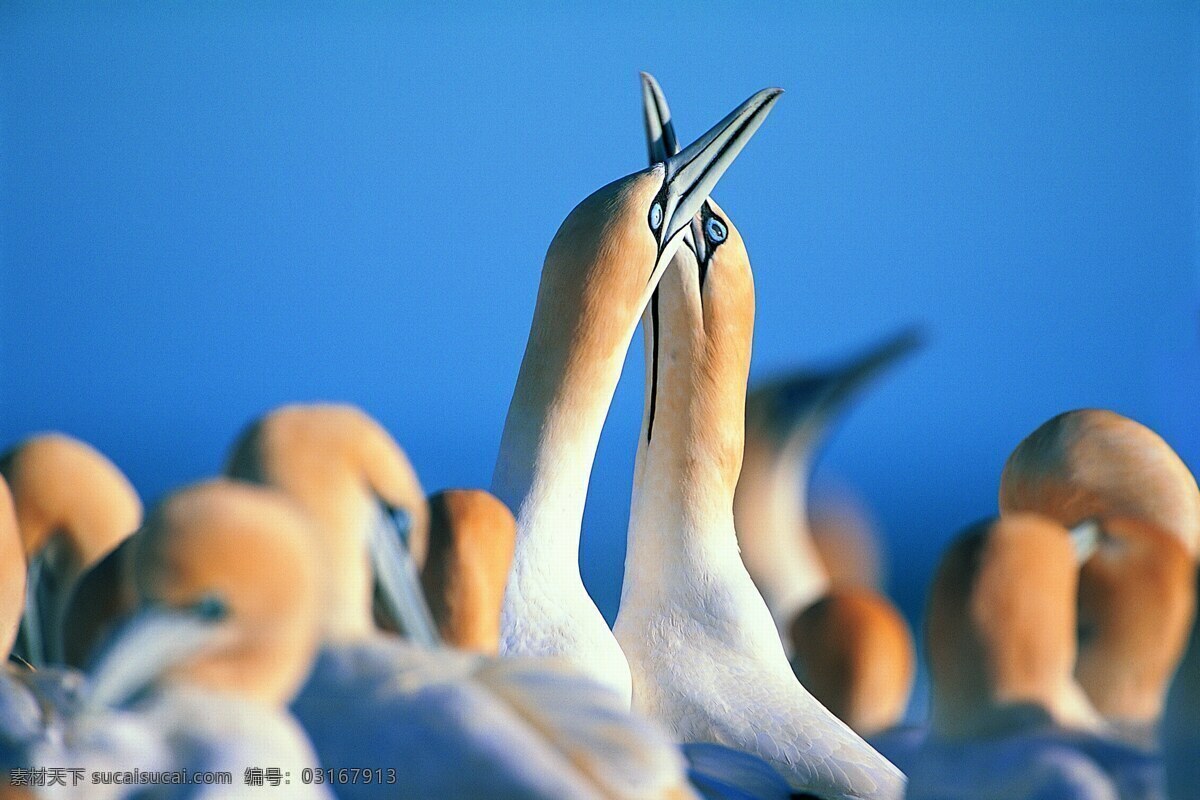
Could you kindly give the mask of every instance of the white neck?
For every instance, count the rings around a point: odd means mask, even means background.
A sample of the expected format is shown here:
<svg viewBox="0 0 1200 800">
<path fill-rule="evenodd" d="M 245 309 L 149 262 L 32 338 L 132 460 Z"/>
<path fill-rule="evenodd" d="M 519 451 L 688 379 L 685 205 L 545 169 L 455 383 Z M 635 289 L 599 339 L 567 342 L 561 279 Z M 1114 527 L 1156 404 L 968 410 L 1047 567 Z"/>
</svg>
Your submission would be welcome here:
<svg viewBox="0 0 1200 800">
<path fill-rule="evenodd" d="M 636 324 L 636 317 L 609 352 L 580 355 L 581 344 L 562 331 L 559 336 L 531 333 L 506 420 L 490 491 L 513 510 L 518 526 L 513 574 L 534 566 L 547 577 L 560 576 L 578 581 L 578 552 L 580 532 L 590 474 L 601 432 Z"/>
<path fill-rule="evenodd" d="M 830 582 L 827 572 L 809 532 L 807 513 L 808 461 L 798 450 L 800 443 L 786 446 L 777 452 L 770 443 L 751 441 L 748 445 L 736 501 L 739 540 L 744 563 L 763 596 L 780 631 L 786 632 L 795 616 L 829 591 Z"/>
</svg>

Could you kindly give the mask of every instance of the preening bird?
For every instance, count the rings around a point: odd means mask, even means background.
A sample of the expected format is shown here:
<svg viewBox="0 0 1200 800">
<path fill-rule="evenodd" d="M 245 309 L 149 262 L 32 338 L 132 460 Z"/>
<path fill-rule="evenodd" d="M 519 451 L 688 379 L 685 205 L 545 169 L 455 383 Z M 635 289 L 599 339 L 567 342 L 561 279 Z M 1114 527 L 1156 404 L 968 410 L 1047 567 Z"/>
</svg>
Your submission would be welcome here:
<svg viewBox="0 0 1200 800">
<path fill-rule="evenodd" d="M 1079 593 L 1079 658 L 1074 673 L 1095 706 L 1129 742 L 1151 747 L 1170 682 L 1186 645 L 1195 609 L 1195 542 L 1200 533 L 1200 491 L 1191 473 L 1167 443 L 1145 426 L 1107 410 L 1078 410 L 1053 417 L 1022 441 L 1009 457 L 1001 479 L 1000 512 L 1037 511 L 1071 526 L 1088 517 L 1098 520 L 1102 534 L 1096 554 L 1082 568 Z"/>
<path fill-rule="evenodd" d="M 281 488 L 312 514 L 318 541 L 315 546 L 328 584 L 320 609 L 322 645 L 312 673 L 292 706 L 326 767 L 356 763 L 374 767 L 396 765 L 389 781 L 338 786 L 339 797 L 654 798 L 692 797 L 680 752 L 657 726 L 630 715 L 622 698 L 563 664 L 521 659 L 494 659 L 435 646 L 423 647 L 374 628 L 371 587 L 385 574 L 397 578 L 378 587 L 385 594 L 396 593 L 414 602 L 421 597 L 419 577 L 395 564 L 397 549 L 380 546 L 382 526 L 367 524 L 388 490 L 370 476 L 398 472 L 379 462 L 368 470 L 362 454 L 373 454 L 382 462 L 394 462 L 404 456 L 383 428 L 360 412 L 344 407 L 294 406 L 266 415 L 239 440 L 230 459 L 230 473 Z M 402 609 L 407 601 L 392 599 L 384 606 Z"/>
<path fill-rule="evenodd" d="M 518 524 L 514 559 L 503 606 L 501 652 L 510 655 L 559 656 L 609 686 L 627 701 L 631 692 L 629 666 L 610 629 L 584 588 L 577 563 L 580 529 L 590 473 L 601 430 L 638 320 L 705 198 L 766 117 L 781 92 L 770 88 L 754 95 L 704 135 L 667 161 L 620 179 L 594 192 L 571 211 L 557 232 L 545 258 L 532 324 L 504 427 L 490 491 L 514 511 Z"/>
<path fill-rule="evenodd" d="M 794 789 L 832 798 L 902 798 L 905 777 L 807 692 L 792 673 L 770 614 L 739 556 L 733 516 L 734 492 L 741 464 L 746 391 L 754 311 L 754 292 L 746 246 L 726 213 L 709 198 L 700 207 L 687 244 L 674 255 L 643 318 L 647 371 L 647 392 L 635 471 L 624 585 L 614 632 L 632 667 L 634 709 L 661 721 L 681 742 L 716 742 L 761 757 L 783 775 Z M 674 136 L 665 102 L 653 78 L 644 75 L 644 98 L 651 157 L 669 158 Z"/>
<path fill-rule="evenodd" d="M 414 588 L 416 566 L 400 539 L 427 541 L 428 512 L 425 495 L 405 453 L 380 424 L 354 406 L 330 404 L 284 406 L 252 424 L 235 445 L 225 472 L 232 478 L 275 487 L 292 497 L 323 531 L 333 531 L 360 546 L 343 547 L 332 545 L 328 536 L 319 537 L 317 546 L 322 548 L 322 565 L 329 576 L 320 620 L 324 642 L 352 641 L 372 634 L 376 627 L 371 616 L 363 617 L 364 602 L 370 608 L 378 587 L 388 615 L 412 637 L 429 645 L 436 640 L 436 631 L 418 587 Z"/>
<path fill-rule="evenodd" d="M 1101 534 L 1095 522 L 1085 522 L 1069 531 L 1053 519 L 1030 513 L 1015 513 L 971 526 L 950 545 L 935 572 L 926 613 L 926 647 L 932 680 L 932 729 L 910 772 L 910 798 L 1010 798 L 1128 798 L 1156 796 L 1155 775 L 1146 781 L 1146 755 L 1106 741 L 1107 726 L 1076 681 L 1073 673 L 1076 651 L 1076 596 L 1080 563 L 1094 555 Z"/>
<path fill-rule="evenodd" d="M 325 799 L 331 796 L 324 787 L 304 785 L 300 771 L 318 767 L 311 745 L 285 708 L 311 667 L 317 641 L 319 570 L 311 528 L 298 509 L 276 492 L 224 481 L 212 481 L 175 492 L 155 508 L 134 541 L 132 578 L 137 601 L 135 613 L 100 651 L 79 705 L 64 723 L 62 735 L 45 738 L 28 749 L 29 764 L 67 764 L 86 768 L 88 773 L 132 770 L 229 772 L 240 782 L 247 768 L 271 765 L 293 776 L 288 796 Z M 145 786 L 95 786 L 88 783 L 88 797 L 139 797 Z M 199 785 L 176 787 L 179 797 L 207 797 L 234 789 Z"/>
<path fill-rule="evenodd" d="M 29 571 L 25 609 L 17 650 L 20 656 L 36 666 L 64 662 L 62 626 L 68 600 L 80 575 L 121 543 L 136 530 L 142 519 L 142 504 L 131 484 L 115 465 L 91 446 L 63 434 L 44 434 L 30 437 L 0 457 L 0 473 L 9 483 Z"/>
</svg>

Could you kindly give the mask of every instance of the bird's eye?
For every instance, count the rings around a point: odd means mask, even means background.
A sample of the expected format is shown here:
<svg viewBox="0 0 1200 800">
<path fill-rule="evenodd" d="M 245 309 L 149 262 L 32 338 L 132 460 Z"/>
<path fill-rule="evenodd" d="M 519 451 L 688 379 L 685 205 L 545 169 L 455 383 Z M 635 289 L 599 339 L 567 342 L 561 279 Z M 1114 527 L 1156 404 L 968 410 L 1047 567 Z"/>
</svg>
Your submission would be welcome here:
<svg viewBox="0 0 1200 800">
<path fill-rule="evenodd" d="M 661 204 L 656 201 L 650 208 L 649 222 L 652 230 L 656 232 L 660 229 L 663 221 L 663 210 Z"/>
<path fill-rule="evenodd" d="M 720 244 L 727 238 L 728 232 L 726 225 L 719 219 L 715 217 L 710 217 L 705 224 L 705 234 L 709 241 L 714 244 Z"/>
</svg>

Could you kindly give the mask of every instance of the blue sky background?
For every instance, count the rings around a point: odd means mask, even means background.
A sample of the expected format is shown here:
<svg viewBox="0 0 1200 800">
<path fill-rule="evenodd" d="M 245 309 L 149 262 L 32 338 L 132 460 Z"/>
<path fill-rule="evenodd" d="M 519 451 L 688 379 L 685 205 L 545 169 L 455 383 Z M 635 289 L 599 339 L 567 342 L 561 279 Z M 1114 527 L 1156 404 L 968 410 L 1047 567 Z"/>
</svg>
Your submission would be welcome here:
<svg viewBox="0 0 1200 800">
<path fill-rule="evenodd" d="M 0 15 L 0 446 L 36 430 L 59 428 L 95 443 L 126 470 L 147 500 L 218 469 L 231 439 L 250 418 L 284 401 L 334 399 L 359 403 L 384 422 L 409 452 L 427 487 L 486 486 L 531 317 L 542 256 L 560 220 L 588 192 L 644 165 L 637 70 L 653 71 L 667 91 L 683 140 L 692 139 L 756 89 L 777 84 L 788 92 L 716 192 L 746 238 L 756 272 L 758 307 L 753 374 L 840 357 L 911 321 L 926 325 L 931 343 L 855 407 L 828 450 L 823 467 L 864 492 L 887 530 L 895 592 L 910 615 L 919 612 L 930 570 L 944 541 L 971 520 L 995 511 L 999 471 L 1012 446 L 1050 415 L 1076 406 L 1107 406 L 1156 427 L 1193 466 L 1200 462 L 1200 305 L 1197 294 L 1200 13 L 1195 4 L 919 4 L 901 9 L 861 3 L 721 6 L 646 3 L 580 12 L 549 4 L 503 9 L 408 10 L 387 5 L 169 4 L 106 7 L 6 3 Z M 603 611 L 615 613 L 642 390 L 641 345 L 635 340 L 598 455 L 583 537 L 583 575 Z"/>
</svg>

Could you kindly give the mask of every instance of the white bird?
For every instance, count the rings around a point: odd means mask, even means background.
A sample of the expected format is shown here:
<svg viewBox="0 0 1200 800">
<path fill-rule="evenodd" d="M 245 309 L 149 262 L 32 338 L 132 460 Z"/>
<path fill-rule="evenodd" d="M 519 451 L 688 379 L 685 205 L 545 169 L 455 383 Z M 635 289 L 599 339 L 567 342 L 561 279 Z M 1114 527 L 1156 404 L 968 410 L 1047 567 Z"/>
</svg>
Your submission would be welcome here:
<svg viewBox="0 0 1200 800">
<path fill-rule="evenodd" d="M 1074 674 L 1095 707 L 1108 720 L 1123 740 L 1150 750 L 1156 749 L 1157 730 L 1171 680 L 1186 648 L 1195 608 L 1195 539 L 1200 533 L 1200 491 L 1190 471 L 1170 446 L 1154 432 L 1134 420 L 1109 411 L 1087 409 L 1056 415 L 1023 440 L 1009 457 L 1001 477 L 1000 512 L 1037 511 L 1070 526 L 1088 518 L 1096 519 L 1104 530 L 1096 553 L 1081 569 L 1079 595 L 1079 654 Z"/>
<path fill-rule="evenodd" d="M 813 538 L 809 535 L 807 489 L 816 457 L 827 439 L 830 426 L 851 399 L 876 376 L 921 344 L 919 332 L 911 329 L 900 332 L 840 366 L 824 371 L 798 371 L 757 384 L 748 396 L 746 418 L 746 454 L 735 497 L 735 512 L 743 560 L 769 607 L 786 646 L 791 625 L 798 614 L 828 592 L 832 583 Z"/>
<path fill-rule="evenodd" d="M 734 518 L 743 562 L 770 609 L 798 677 L 815 697 L 862 736 L 873 736 L 901 721 L 906 710 L 916 671 L 915 643 L 907 622 L 886 595 L 871 586 L 835 585 L 810 530 L 807 503 L 808 484 L 814 464 L 835 419 L 871 380 L 922 343 L 918 330 L 906 329 L 840 365 L 824 371 L 798 371 L 758 384 L 747 397 L 745 453 L 734 502 Z"/>
<path fill-rule="evenodd" d="M 67 602 L 82 572 L 131 534 L 141 522 L 142 506 L 132 486 L 115 465 L 89 445 L 62 434 L 42 434 L 27 438 L 0 457 L 0 479 L 4 486 L 0 527 L 5 527 L 4 570 L 24 573 L 17 581 L 15 574 L 4 581 L 5 609 L 14 609 L 20 621 L 15 648 L 6 628 L 0 635 L 6 655 L 11 651 L 19 665 L 8 668 L 3 675 L 4 731 L 0 736 L 8 753 L 2 760 L 9 760 L 41 740 L 58 736 L 80 702 L 85 686 L 84 675 L 64 666 L 63 620 Z M 16 536 L 14 554 L 8 532 Z"/>
<path fill-rule="evenodd" d="M 490 491 L 514 511 L 518 526 L 514 563 L 503 603 L 501 653 L 512 655 L 559 656 L 614 689 L 627 702 L 631 691 L 628 665 L 609 628 L 584 587 L 578 565 L 580 529 L 590 473 L 601 430 L 638 320 L 661 276 L 682 241 L 682 235 L 710 191 L 765 118 L 781 90 L 760 91 L 677 156 L 604 186 L 578 205 L 560 226 L 545 258 L 532 325 L 506 420 Z"/>
<path fill-rule="evenodd" d="M 816 701 L 794 677 L 769 611 L 739 557 L 733 517 L 733 496 L 741 463 L 746 392 L 754 309 L 753 284 L 744 243 L 727 216 L 712 200 L 706 201 L 691 229 L 688 247 L 680 249 L 664 275 L 644 319 L 648 390 L 635 472 L 624 586 L 615 631 L 633 672 L 633 708 L 663 722 L 680 741 L 713 742 L 758 755 L 779 771 L 794 789 L 832 798 L 902 798 L 905 777 Z M 666 103 L 651 76 L 644 76 L 644 98 L 652 158 L 669 156 L 673 135 Z"/>
<path fill-rule="evenodd" d="M 135 531 L 142 520 L 142 504 L 130 482 L 112 462 L 88 444 L 61 434 L 41 434 L 29 438 L 0 456 L 0 474 L 8 481 L 28 564 L 27 601 L 17 651 L 36 667 L 64 663 L 63 619 L 69 599 L 81 574 L 108 554 Z"/>
<path fill-rule="evenodd" d="M 926 644 L 932 680 L 932 721 L 930 734 L 910 771 L 910 799 L 1075 798 L 1082 800 L 1140 796 L 1122 792 L 1111 771 L 1113 757 L 1104 753 L 1107 727 L 1074 678 L 1076 612 L 1075 607 L 1079 565 L 1095 552 L 1101 532 L 1091 521 L 1069 531 L 1053 520 L 1032 513 L 1015 513 L 972 526 L 952 543 L 935 572 L 926 615 Z"/>
<path fill-rule="evenodd" d="M 303 780 L 319 767 L 310 743 L 285 708 L 311 667 L 317 641 L 319 568 L 310 524 L 282 494 L 229 481 L 212 481 L 175 492 L 157 506 L 134 540 L 132 580 L 137 598 L 136 611 L 100 653 L 78 706 L 64 723 L 62 734 L 30 746 L 28 764 L 80 766 L 90 774 L 127 771 L 229 774 L 229 783 L 170 786 L 170 797 L 227 798 L 247 796 L 254 791 L 243 783 L 248 769 L 275 767 L 289 780 L 288 797 L 330 799 L 329 790 Z M 142 797 L 146 786 L 90 785 L 82 789 L 69 784 L 47 796 Z"/>
<path fill-rule="evenodd" d="M 320 610 L 323 644 L 312 674 L 292 707 L 310 734 L 324 766 L 383 769 L 383 782 L 337 785 L 338 797 L 651 798 L 691 797 L 680 752 L 659 728 L 630 714 L 622 699 L 603 686 L 568 669 L 564 664 L 520 659 L 497 659 L 445 649 L 426 649 L 376 630 L 372 618 L 372 588 L 382 574 L 392 574 L 420 589 L 416 576 L 387 563 L 397 555 L 380 544 L 397 533 L 380 511 L 380 499 L 396 490 L 371 475 L 396 474 L 403 452 L 379 425 L 357 410 L 342 406 L 292 406 L 265 416 L 237 443 L 228 468 L 233 476 L 261 481 L 285 490 L 318 521 L 318 552 L 329 586 Z M 385 594 L 405 591 L 393 582 L 378 587 Z"/>
</svg>

